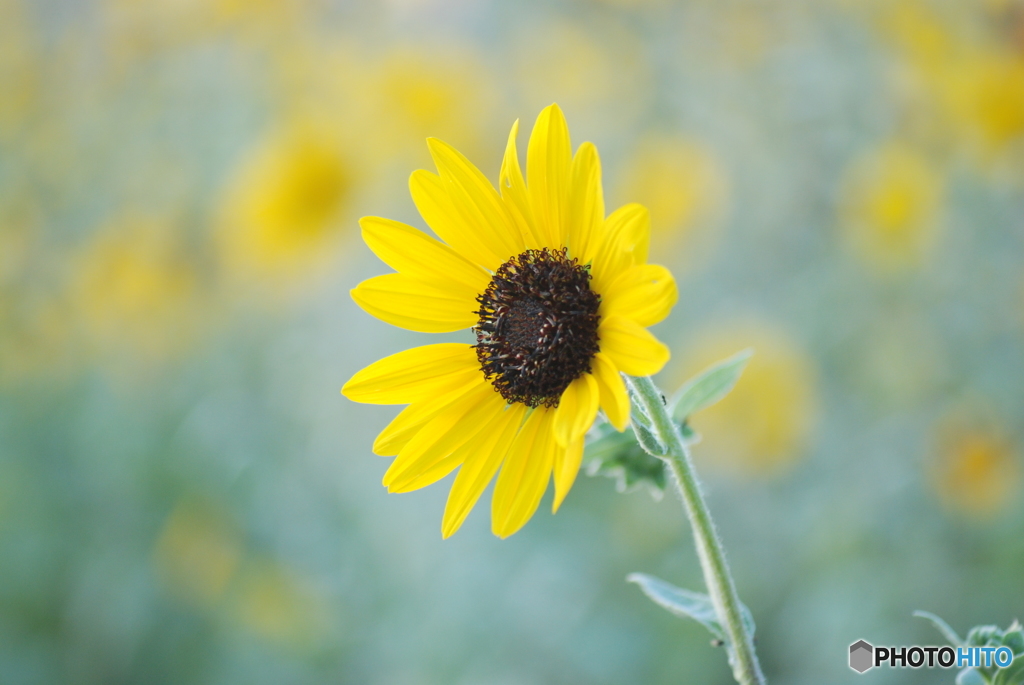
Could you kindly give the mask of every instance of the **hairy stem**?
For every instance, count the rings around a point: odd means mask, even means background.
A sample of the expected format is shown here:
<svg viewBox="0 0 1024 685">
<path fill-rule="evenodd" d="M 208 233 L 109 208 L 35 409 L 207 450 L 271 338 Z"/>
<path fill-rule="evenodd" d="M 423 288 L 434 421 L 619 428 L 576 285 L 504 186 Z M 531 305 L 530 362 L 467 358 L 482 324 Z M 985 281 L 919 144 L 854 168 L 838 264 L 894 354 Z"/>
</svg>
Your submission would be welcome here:
<svg viewBox="0 0 1024 685">
<path fill-rule="evenodd" d="M 670 416 L 661 392 L 649 377 L 627 377 L 625 377 L 634 397 L 650 420 L 651 431 L 664 448 L 664 454 L 653 454 L 666 462 L 673 474 L 678 491 L 691 524 L 706 585 L 718 617 L 732 648 L 732 666 L 735 679 L 743 685 L 764 685 L 765 681 L 753 647 L 752 637 L 742 619 L 739 600 L 720 539 L 701 491 L 686 444 L 677 426 Z"/>
</svg>

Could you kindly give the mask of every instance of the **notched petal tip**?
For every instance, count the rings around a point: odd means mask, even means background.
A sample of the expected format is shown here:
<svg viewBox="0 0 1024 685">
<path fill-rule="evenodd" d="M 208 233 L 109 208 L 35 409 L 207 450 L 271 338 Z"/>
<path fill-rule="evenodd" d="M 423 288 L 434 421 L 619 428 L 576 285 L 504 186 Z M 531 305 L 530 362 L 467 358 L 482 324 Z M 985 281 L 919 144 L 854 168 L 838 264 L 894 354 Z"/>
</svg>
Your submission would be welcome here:
<svg viewBox="0 0 1024 685">
<path fill-rule="evenodd" d="M 564 115 L 562 110 L 557 102 L 553 102 L 542 110 L 542 113 L 548 113 L 560 115 L 564 118 Z"/>
</svg>

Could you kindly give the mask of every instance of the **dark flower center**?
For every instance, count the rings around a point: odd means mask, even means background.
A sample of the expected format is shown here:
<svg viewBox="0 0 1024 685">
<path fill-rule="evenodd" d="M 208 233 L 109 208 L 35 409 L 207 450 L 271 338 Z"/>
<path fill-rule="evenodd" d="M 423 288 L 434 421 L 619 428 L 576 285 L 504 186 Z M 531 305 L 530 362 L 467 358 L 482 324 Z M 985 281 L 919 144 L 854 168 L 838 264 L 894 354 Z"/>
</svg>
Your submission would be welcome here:
<svg viewBox="0 0 1024 685">
<path fill-rule="evenodd" d="M 591 370 L 590 361 L 599 350 L 598 333 L 600 296 L 591 290 L 589 267 L 567 257 L 565 248 L 554 250 L 546 248 L 539 250 L 527 250 L 504 263 L 496 272 L 484 293 L 476 297 L 479 302 L 476 353 L 485 376 L 508 403 L 520 402 L 531 407 L 541 406 L 556 407 L 563 392 L 574 379 Z"/>
</svg>

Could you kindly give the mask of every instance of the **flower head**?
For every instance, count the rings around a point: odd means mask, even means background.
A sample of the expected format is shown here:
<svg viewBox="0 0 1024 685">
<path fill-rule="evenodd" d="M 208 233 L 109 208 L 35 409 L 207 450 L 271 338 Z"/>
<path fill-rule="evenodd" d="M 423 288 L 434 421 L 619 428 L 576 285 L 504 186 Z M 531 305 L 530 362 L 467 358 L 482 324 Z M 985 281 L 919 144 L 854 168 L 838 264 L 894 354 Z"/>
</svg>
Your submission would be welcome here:
<svg viewBox="0 0 1024 685">
<path fill-rule="evenodd" d="M 943 505 L 952 512 L 980 521 L 991 520 L 1003 513 L 1016 502 L 1021 483 L 1021 470 L 1017 447 L 1006 433 L 990 419 L 983 421 L 964 415 L 954 415 L 942 422 L 936 431 L 936 446 L 926 464 L 930 484 Z"/>
<path fill-rule="evenodd" d="M 397 273 L 370 278 L 351 291 L 360 307 L 384 321 L 416 332 L 446 332 L 472 328 L 477 343 L 444 343 L 414 348 L 385 358 L 358 372 L 341 390 L 351 400 L 380 404 L 408 404 L 374 441 L 376 454 L 396 457 L 383 479 L 390 492 L 407 492 L 434 483 L 458 468 L 444 515 L 442 533 L 446 538 L 458 529 L 490 481 L 498 474 L 492 501 L 492 530 L 502 538 L 518 531 L 535 512 L 552 476 L 555 486 L 553 510 L 557 510 L 575 480 L 582 457 L 584 435 L 601 409 L 619 431 L 629 422 L 629 401 L 621 374 L 646 375 L 658 372 L 668 360 L 670 351 L 644 328 L 665 319 L 678 296 L 673 278 L 664 267 L 646 264 L 650 221 L 645 208 L 631 203 L 605 217 L 599 158 L 595 146 L 584 142 L 573 156 L 566 121 L 556 104 L 541 112 L 530 138 L 525 179 L 520 169 L 515 144 L 518 122 L 513 125 L 500 173 L 500 194 L 479 170 L 457 151 L 436 138 L 427 141 L 439 173 L 415 171 L 410 182 L 413 199 L 426 222 L 443 242 L 399 222 L 369 216 L 360 222 L 367 245 Z"/>
<path fill-rule="evenodd" d="M 89 246 L 78 255 L 73 272 L 71 302 L 85 337 L 105 359 L 120 367 L 134 359 L 145 364 L 173 358 L 194 342 L 201 327 L 201 282 L 196 269 L 182 253 L 181 245 L 175 238 L 175 224 L 170 218 L 126 213 L 98 232 Z"/>
<path fill-rule="evenodd" d="M 866 153 L 854 161 L 847 171 L 842 191 L 840 213 L 850 244 L 865 261 L 883 271 L 896 271 L 921 264 L 928 254 L 941 220 L 943 193 L 942 179 L 928 159 L 906 142 L 892 141 Z"/>
<path fill-rule="evenodd" d="M 355 179 L 344 151 L 344 144 L 331 136 L 328 128 L 317 121 L 301 119 L 289 124 L 257 147 L 241 167 L 225 192 L 220 210 L 218 233 L 225 268 L 233 276 L 276 279 L 280 282 L 300 274 L 306 274 L 329 261 L 340 235 L 340 217 L 349 201 Z"/>
</svg>

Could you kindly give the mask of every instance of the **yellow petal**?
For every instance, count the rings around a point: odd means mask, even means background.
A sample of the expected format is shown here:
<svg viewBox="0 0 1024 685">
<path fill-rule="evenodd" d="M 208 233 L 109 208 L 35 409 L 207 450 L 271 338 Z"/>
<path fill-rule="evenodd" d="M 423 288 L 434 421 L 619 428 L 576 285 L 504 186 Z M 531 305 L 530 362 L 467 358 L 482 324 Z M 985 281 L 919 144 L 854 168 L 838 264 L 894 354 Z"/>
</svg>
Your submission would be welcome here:
<svg viewBox="0 0 1024 685">
<path fill-rule="evenodd" d="M 363 309 L 380 320 L 408 330 L 431 333 L 453 332 L 474 326 L 479 318 L 475 311 L 480 307 L 468 290 L 459 289 L 456 293 L 441 289 L 402 274 L 397 273 L 377 276 L 364 281 L 351 291 L 352 298 Z"/>
<path fill-rule="evenodd" d="M 516 142 L 519 121 L 515 120 L 510 132 L 499 176 L 499 186 L 502 197 L 520 228 L 526 247 L 532 249 L 536 249 L 544 246 L 543 240 L 535 230 L 533 217 L 529 196 L 519 163 Z"/>
<path fill-rule="evenodd" d="M 590 262 L 593 258 L 592 244 L 596 243 L 604 220 L 604 203 L 601 179 L 601 167 L 596 147 L 591 142 L 584 142 L 578 149 L 572 161 L 571 178 L 567 223 L 568 231 L 568 244 L 572 255 L 580 259 L 582 263 Z"/>
<path fill-rule="evenodd" d="M 536 511 L 551 476 L 554 449 L 556 445 L 552 429 L 554 411 L 541 407 L 533 411 L 510 448 L 495 485 L 492 503 L 492 532 L 502 538 L 506 538 L 521 528 Z"/>
<path fill-rule="evenodd" d="M 410 473 L 392 481 L 389 487 L 389 492 L 408 492 L 429 485 L 446 476 L 453 470 L 478 454 L 494 442 L 493 431 L 502 429 L 509 406 L 502 401 L 498 411 L 479 412 L 473 415 L 467 414 L 463 421 L 467 423 L 477 423 L 479 428 L 471 437 L 446 456 L 418 469 L 415 474 Z M 511 431 L 505 449 L 514 436 L 514 431 Z"/>
<path fill-rule="evenodd" d="M 521 230 L 514 221 L 501 197 L 488 180 L 469 160 L 451 146 L 435 138 L 428 138 L 428 147 L 454 206 L 468 224 L 474 227 L 481 240 L 504 261 L 526 249 Z"/>
<path fill-rule="evenodd" d="M 630 403 L 625 384 L 617 367 L 605 353 L 600 352 L 594 356 L 591 362 L 593 374 L 597 381 L 600 393 L 600 400 L 601 406 L 610 423 L 620 432 L 624 431 L 630 420 Z"/>
<path fill-rule="evenodd" d="M 500 255 L 484 242 L 474 226 L 466 221 L 448 193 L 445 182 L 438 176 L 425 170 L 418 170 L 410 176 L 410 192 L 419 212 L 430 228 L 446 243 L 462 256 L 492 272 L 496 270 L 509 257 Z"/>
<path fill-rule="evenodd" d="M 365 217 L 359 220 L 364 241 L 379 258 L 400 273 L 440 288 L 454 288 L 460 291 L 467 291 L 474 297 L 486 288 L 491 278 L 485 270 L 466 259 L 446 245 L 434 239 L 417 229 L 397 221 L 376 217 Z"/>
<path fill-rule="evenodd" d="M 559 445 L 566 446 L 583 436 L 593 423 L 599 404 L 599 390 L 596 379 L 589 373 L 584 373 L 570 384 L 563 393 L 555 413 L 554 432 Z"/>
<path fill-rule="evenodd" d="M 400 404 L 413 403 L 432 398 L 461 386 L 483 382 L 479 362 L 471 345 L 463 343 L 443 343 L 413 348 L 385 357 L 357 372 L 340 391 L 348 398 L 358 402 L 376 404 Z"/>
<path fill-rule="evenodd" d="M 476 439 L 479 434 L 505 410 L 506 403 L 488 382 L 481 384 L 443 410 L 412 438 L 400 452 L 385 475 L 384 482 L 390 492 L 407 492 L 430 484 L 450 473 L 462 460 L 450 458 L 461 446 Z"/>
<path fill-rule="evenodd" d="M 631 265 L 646 263 L 650 229 L 649 211 L 641 205 L 634 203 L 625 205 L 609 215 L 604 224 L 600 243 L 597 247 L 591 271 L 596 291 L 603 294 L 604 290 L 624 271 Z"/>
<path fill-rule="evenodd" d="M 578 474 L 582 462 L 584 446 L 584 439 L 582 436 L 565 448 L 560 446 L 556 447 L 553 470 L 553 475 L 555 487 L 555 494 L 552 506 L 552 513 L 556 513 L 561 504 L 571 488 Z"/>
<path fill-rule="evenodd" d="M 435 459 L 429 465 L 425 465 L 422 469 L 414 472 L 405 472 L 402 479 L 393 481 L 387 487 L 389 494 L 398 494 L 411 492 L 433 484 L 449 475 L 453 471 L 461 465 L 462 457 L 456 452 Z"/>
<path fill-rule="evenodd" d="M 458 530 L 505 458 L 509 448 L 517 434 L 526 411 L 525 404 L 516 404 L 509 407 L 485 432 L 486 436 L 472 455 L 467 456 L 456 477 L 449 495 L 442 524 L 442 536 L 447 539 Z"/>
<path fill-rule="evenodd" d="M 619 314 L 631 319 L 642 327 L 652 326 L 667 317 L 678 298 L 678 293 L 674 279 L 668 269 L 659 265 L 643 264 L 629 268 L 617 277 L 602 294 L 601 308 L 603 316 Z"/>
<path fill-rule="evenodd" d="M 411 404 L 402 409 L 382 431 L 376 437 L 371 450 L 379 456 L 395 456 L 408 441 L 431 416 L 425 415 L 426 411 L 433 408 L 433 403 L 428 400 L 422 402 Z"/>
<path fill-rule="evenodd" d="M 562 247 L 566 240 L 565 231 L 572 152 L 568 128 L 563 114 L 557 104 L 552 104 L 540 113 L 532 131 L 527 152 L 527 181 L 535 223 L 539 234 L 546 238 L 546 247 Z"/>
<path fill-rule="evenodd" d="M 600 324 L 599 333 L 601 352 L 606 354 L 619 370 L 633 376 L 651 376 L 661 370 L 670 357 L 670 352 L 667 346 L 660 342 L 647 330 L 628 318 L 616 315 L 603 318 Z"/>
<path fill-rule="evenodd" d="M 461 383 L 453 389 L 435 396 L 408 405 L 382 430 L 375 440 L 371 451 L 381 456 L 396 456 L 408 442 L 424 424 L 453 402 L 475 386 L 475 381 Z"/>
</svg>

